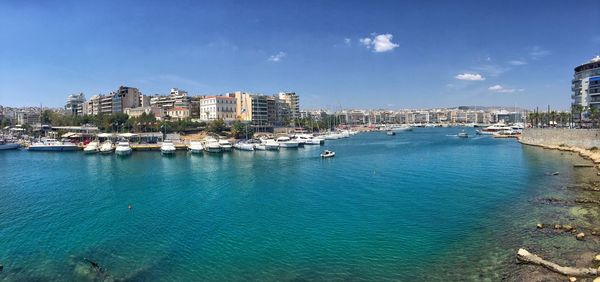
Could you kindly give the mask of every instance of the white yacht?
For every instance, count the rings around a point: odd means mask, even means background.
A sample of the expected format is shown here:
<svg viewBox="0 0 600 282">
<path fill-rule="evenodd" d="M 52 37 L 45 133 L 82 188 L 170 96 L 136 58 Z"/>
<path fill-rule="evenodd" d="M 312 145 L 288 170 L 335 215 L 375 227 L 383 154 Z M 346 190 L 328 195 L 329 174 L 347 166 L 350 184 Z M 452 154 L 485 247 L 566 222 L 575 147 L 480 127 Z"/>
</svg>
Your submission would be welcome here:
<svg viewBox="0 0 600 282">
<path fill-rule="evenodd" d="M 100 149 L 99 148 L 100 153 L 105 154 L 111 154 L 113 151 L 113 145 L 111 141 L 109 140 L 107 140 L 101 144 Z"/>
<path fill-rule="evenodd" d="M 508 130 L 512 130 L 513 129 L 502 122 L 500 122 L 495 124 L 484 128 L 485 129 L 479 130 L 478 129 L 477 134 L 482 135 L 492 135 L 497 132 L 502 131 Z"/>
<path fill-rule="evenodd" d="M 301 135 L 297 135 L 296 138 L 298 140 L 302 140 L 304 145 L 323 145 L 325 141 L 324 139 L 316 137 L 310 134 L 303 134 Z"/>
<path fill-rule="evenodd" d="M 120 141 L 122 142 L 118 142 L 116 147 L 115 150 L 115 154 L 120 155 L 127 155 L 131 154 L 132 150 L 131 146 L 130 148 L 130 143 L 127 141 Z"/>
<path fill-rule="evenodd" d="M 219 143 L 215 138 L 211 137 L 206 137 L 204 143 L 204 150 L 208 152 L 216 153 L 218 152 L 222 152 L 222 149 Z"/>
<path fill-rule="evenodd" d="M 266 140 L 262 140 L 262 144 L 264 145 L 266 150 L 279 150 L 280 146 L 280 144 L 274 140 L 272 139 L 264 139 Z"/>
<path fill-rule="evenodd" d="M 244 142 L 238 142 L 234 144 L 233 147 L 239 150 L 248 151 L 254 151 L 255 149 L 255 148 L 254 144 L 252 144 Z"/>
<path fill-rule="evenodd" d="M 20 148 L 20 144 L 15 141 L 11 140 L 8 140 L 0 139 L 0 150 L 7 150 L 16 149 Z"/>
<path fill-rule="evenodd" d="M 89 143 L 88 143 L 83 150 L 85 154 L 93 154 L 98 152 L 99 150 L 99 145 L 100 145 L 98 141 L 93 141 Z"/>
<path fill-rule="evenodd" d="M 44 139 L 40 142 L 37 142 L 32 144 L 28 149 L 30 151 L 73 151 L 78 149 L 78 147 L 74 144 L 70 142 L 66 141 L 59 141 L 55 139 Z"/>
<path fill-rule="evenodd" d="M 279 137 L 275 140 L 279 145 L 282 148 L 298 148 L 299 144 L 298 142 L 290 139 L 290 138 L 286 136 L 282 136 L 280 137 Z"/>
<path fill-rule="evenodd" d="M 202 142 L 198 141 L 190 141 L 189 145 L 188 146 L 188 150 L 192 152 L 193 153 L 201 153 L 204 149 L 204 145 L 203 147 Z"/>
<path fill-rule="evenodd" d="M 171 140 L 164 140 L 161 145 L 160 150 L 161 150 L 161 154 L 165 155 L 169 154 L 174 154 L 176 150 L 176 148 Z"/>
<path fill-rule="evenodd" d="M 232 150 L 233 146 L 230 141 L 229 141 L 225 139 L 220 139 L 218 142 L 223 152 L 224 151 L 230 151 Z"/>
<path fill-rule="evenodd" d="M 390 129 L 396 132 L 408 131 L 412 131 L 414 129 L 410 126 L 406 125 L 403 125 L 399 126 L 395 126 Z"/>
</svg>

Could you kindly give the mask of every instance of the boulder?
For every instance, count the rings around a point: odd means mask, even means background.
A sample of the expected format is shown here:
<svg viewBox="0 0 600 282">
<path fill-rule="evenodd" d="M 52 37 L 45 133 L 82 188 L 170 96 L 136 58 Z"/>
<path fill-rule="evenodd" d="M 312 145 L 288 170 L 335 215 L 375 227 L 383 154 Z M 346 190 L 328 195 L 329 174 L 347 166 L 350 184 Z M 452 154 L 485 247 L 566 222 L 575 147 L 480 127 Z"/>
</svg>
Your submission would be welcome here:
<svg viewBox="0 0 600 282">
<path fill-rule="evenodd" d="M 569 277 L 569 281 L 572 282 L 578 281 L 577 280 L 577 278 L 575 277 Z"/>
<path fill-rule="evenodd" d="M 544 228 L 544 224 L 540 223 L 539 223 L 535 226 L 539 229 L 543 229 Z"/>
<path fill-rule="evenodd" d="M 600 262 L 600 254 L 599 254 L 594 257 L 594 261 L 599 262 Z"/>
<path fill-rule="evenodd" d="M 559 224 L 555 224 L 554 227 L 554 229 L 560 229 L 563 227 Z"/>
<path fill-rule="evenodd" d="M 574 228 L 570 225 L 564 225 L 563 224 L 562 229 L 566 231 L 570 231 Z"/>
<path fill-rule="evenodd" d="M 582 232 L 581 232 L 576 235 L 576 239 L 582 241 L 585 239 L 585 234 Z"/>
</svg>

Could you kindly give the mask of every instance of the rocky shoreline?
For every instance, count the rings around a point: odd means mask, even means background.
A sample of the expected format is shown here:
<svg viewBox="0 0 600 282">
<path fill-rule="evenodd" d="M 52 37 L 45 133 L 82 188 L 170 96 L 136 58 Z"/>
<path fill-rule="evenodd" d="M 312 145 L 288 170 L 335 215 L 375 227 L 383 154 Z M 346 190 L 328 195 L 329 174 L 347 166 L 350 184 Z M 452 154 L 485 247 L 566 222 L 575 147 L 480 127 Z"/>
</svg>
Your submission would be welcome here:
<svg viewBox="0 0 600 282">
<path fill-rule="evenodd" d="M 539 204 L 560 206 L 568 212 L 557 214 L 555 218 L 546 222 L 540 222 L 531 227 L 533 233 L 540 238 L 540 243 L 544 239 L 552 244 L 537 243 L 521 248 L 532 248 L 535 257 L 543 257 L 544 263 L 540 264 L 538 260 L 527 260 L 521 255 L 516 254 L 517 260 L 517 272 L 515 276 L 511 276 L 514 280 L 528 281 L 600 281 L 600 254 L 600 218 L 599 214 L 600 194 L 600 180 L 589 178 L 575 179 L 576 183 L 564 187 L 567 191 L 572 191 L 572 198 L 568 199 L 557 198 L 537 199 L 534 203 Z M 563 145 L 534 144 L 519 140 L 520 144 L 576 154 L 584 159 L 592 161 L 594 165 L 573 163 L 573 169 L 593 167 L 596 171 L 594 177 L 600 176 L 600 150 L 596 148 L 589 149 Z M 561 269 L 579 270 L 589 275 L 573 275 L 578 272 L 560 272 Z M 584 271 L 589 269 L 594 269 L 594 275 Z M 550 267 L 545 262 L 558 266 L 558 268 Z M 575 211 L 583 211 L 575 216 Z M 573 239 L 564 238 L 566 236 Z"/>
</svg>

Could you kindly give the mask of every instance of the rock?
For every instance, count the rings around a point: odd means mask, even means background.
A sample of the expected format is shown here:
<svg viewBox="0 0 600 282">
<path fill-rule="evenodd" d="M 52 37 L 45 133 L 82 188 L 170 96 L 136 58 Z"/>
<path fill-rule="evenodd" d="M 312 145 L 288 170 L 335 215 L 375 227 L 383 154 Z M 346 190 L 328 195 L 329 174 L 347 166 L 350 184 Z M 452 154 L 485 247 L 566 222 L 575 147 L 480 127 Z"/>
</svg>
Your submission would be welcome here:
<svg viewBox="0 0 600 282">
<path fill-rule="evenodd" d="M 573 282 L 577 281 L 577 278 L 575 277 L 569 277 L 569 281 Z"/>
<path fill-rule="evenodd" d="M 582 241 L 585 239 L 585 234 L 582 232 L 581 232 L 576 235 L 576 239 Z"/>
<path fill-rule="evenodd" d="M 544 224 L 540 223 L 539 223 L 535 226 L 539 229 L 543 229 L 544 228 Z"/>
<path fill-rule="evenodd" d="M 600 282 L 600 277 L 598 277 L 594 279 L 593 282 Z"/>
<path fill-rule="evenodd" d="M 554 227 L 554 229 L 560 229 L 563 227 L 559 224 L 555 224 Z"/>
<path fill-rule="evenodd" d="M 562 229 L 566 231 L 570 231 L 574 228 L 570 225 L 564 225 L 563 224 Z"/>
<path fill-rule="evenodd" d="M 600 254 L 599 254 L 594 257 L 594 261 L 599 262 L 600 262 Z"/>
<path fill-rule="evenodd" d="M 0 264 L 0 272 L 4 271 L 3 270 L 3 266 L 4 265 Z"/>
</svg>

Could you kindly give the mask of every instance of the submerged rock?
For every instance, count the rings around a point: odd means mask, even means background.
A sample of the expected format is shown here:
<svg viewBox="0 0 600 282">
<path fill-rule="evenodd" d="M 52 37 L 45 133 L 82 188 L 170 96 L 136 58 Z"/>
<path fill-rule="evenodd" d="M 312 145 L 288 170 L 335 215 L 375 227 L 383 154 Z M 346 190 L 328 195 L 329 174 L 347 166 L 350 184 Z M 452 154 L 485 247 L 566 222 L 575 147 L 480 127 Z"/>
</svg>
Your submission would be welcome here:
<svg viewBox="0 0 600 282">
<path fill-rule="evenodd" d="M 585 234 L 582 232 L 581 232 L 576 235 L 576 239 L 581 241 L 585 240 Z"/>
<path fill-rule="evenodd" d="M 574 228 L 570 225 L 563 225 L 562 228 L 563 230 L 567 231 L 567 232 L 572 230 Z"/>
<path fill-rule="evenodd" d="M 543 223 L 539 223 L 535 226 L 539 229 L 543 229 L 544 228 L 544 224 Z"/>
<path fill-rule="evenodd" d="M 554 229 L 560 229 L 563 227 L 559 224 L 555 224 L 554 227 Z"/>
</svg>

